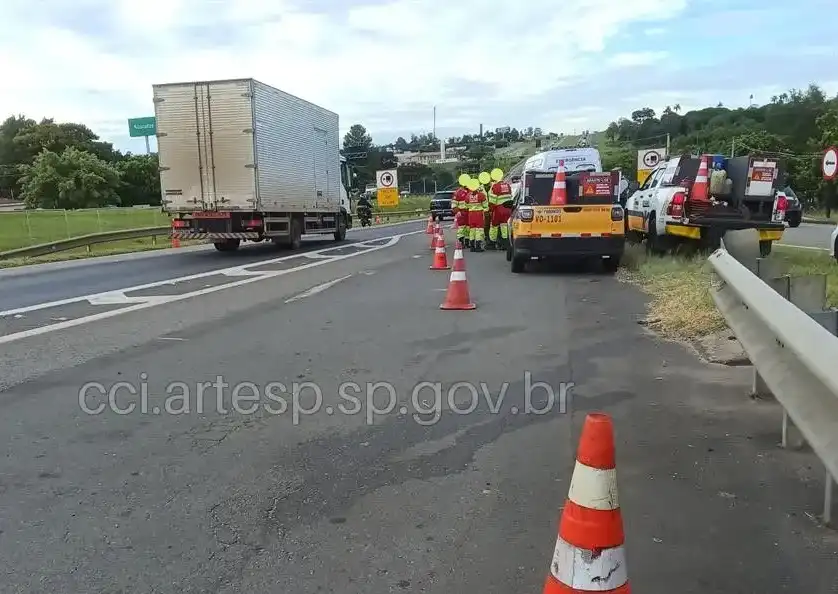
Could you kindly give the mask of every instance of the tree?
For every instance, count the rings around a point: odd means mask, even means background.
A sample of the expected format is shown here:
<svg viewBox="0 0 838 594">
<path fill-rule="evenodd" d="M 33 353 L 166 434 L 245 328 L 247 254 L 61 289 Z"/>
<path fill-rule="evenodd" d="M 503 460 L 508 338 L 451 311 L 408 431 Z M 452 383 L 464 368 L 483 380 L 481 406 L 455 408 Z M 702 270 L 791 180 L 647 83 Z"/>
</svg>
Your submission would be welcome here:
<svg viewBox="0 0 838 594">
<path fill-rule="evenodd" d="M 161 205 L 161 188 L 158 170 L 158 158 L 157 154 L 147 155 L 129 155 L 116 163 L 116 168 L 120 175 L 121 181 L 121 188 L 120 192 L 122 206 L 132 206 L 144 204 L 155 205 Z"/>
<path fill-rule="evenodd" d="M 360 152 L 367 151 L 372 147 L 373 141 L 371 137 L 364 126 L 359 124 L 353 124 L 345 135 L 343 141 L 343 145 L 344 149 L 356 151 Z"/>
<path fill-rule="evenodd" d="M 27 207 L 61 209 L 94 208 L 121 204 L 118 190 L 120 186 L 120 175 L 115 166 L 100 159 L 94 155 L 74 147 L 67 147 L 59 154 L 45 149 L 36 157 L 31 165 L 21 165 L 23 175 L 19 179 L 22 187 L 22 196 Z"/>
<path fill-rule="evenodd" d="M 604 135 L 611 149 L 604 153 L 604 161 L 622 161 L 629 152 L 644 148 L 663 147 L 669 134 L 672 154 L 685 152 L 698 153 L 705 152 L 730 154 L 732 145 L 736 155 L 758 152 L 776 155 L 785 160 L 789 183 L 809 207 L 825 207 L 838 202 L 838 196 L 833 184 L 823 184 L 819 170 L 821 160 L 817 157 L 828 144 L 838 143 L 838 97 L 828 98 L 817 85 L 811 85 L 805 90 L 792 89 L 774 97 L 766 105 L 734 109 L 726 108 L 720 103 L 715 106 L 682 113 L 680 104 L 664 108 L 659 119 L 651 108 L 646 107 L 633 111 L 630 118 L 621 118 L 609 124 Z M 610 155 L 611 150 L 619 150 L 620 154 Z"/>
</svg>

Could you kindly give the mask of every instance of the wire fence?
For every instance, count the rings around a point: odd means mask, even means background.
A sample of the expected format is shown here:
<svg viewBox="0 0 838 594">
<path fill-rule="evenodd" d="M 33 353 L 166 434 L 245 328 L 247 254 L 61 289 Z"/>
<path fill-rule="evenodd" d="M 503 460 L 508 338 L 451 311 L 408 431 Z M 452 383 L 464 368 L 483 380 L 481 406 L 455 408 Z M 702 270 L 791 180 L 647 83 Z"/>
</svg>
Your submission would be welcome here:
<svg viewBox="0 0 838 594">
<path fill-rule="evenodd" d="M 171 218 L 158 207 L 144 208 L 116 208 L 65 210 L 32 210 L 0 212 L 0 251 L 4 251 L 96 233 L 145 227 L 164 226 L 169 224 Z"/>
</svg>

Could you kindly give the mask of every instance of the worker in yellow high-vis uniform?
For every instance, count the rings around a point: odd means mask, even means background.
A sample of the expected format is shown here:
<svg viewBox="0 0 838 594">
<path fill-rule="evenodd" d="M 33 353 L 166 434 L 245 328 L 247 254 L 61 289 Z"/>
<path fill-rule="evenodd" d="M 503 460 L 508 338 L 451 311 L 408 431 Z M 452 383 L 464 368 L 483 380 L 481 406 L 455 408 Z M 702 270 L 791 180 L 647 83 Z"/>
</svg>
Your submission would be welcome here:
<svg viewBox="0 0 838 594">
<path fill-rule="evenodd" d="M 460 187 L 452 194 L 452 208 L 457 226 L 456 237 L 466 248 L 468 242 L 469 234 L 467 222 L 468 218 L 467 207 L 467 199 L 469 191 L 465 187 Z"/>
<path fill-rule="evenodd" d="M 492 218 L 489 233 L 489 249 L 500 249 L 505 250 L 508 239 L 508 226 L 507 224 L 511 214 L 512 194 L 511 185 L 504 181 L 497 181 L 490 189 L 490 201 L 492 201 Z"/>
<path fill-rule="evenodd" d="M 484 226 L 486 213 L 488 209 L 488 205 L 486 195 L 483 191 L 482 187 L 476 182 L 471 186 L 474 188 L 469 194 L 467 200 L 470 248 L 472 252 L 480 252 L 484 251 L 485 232 Z"/>
</svg>

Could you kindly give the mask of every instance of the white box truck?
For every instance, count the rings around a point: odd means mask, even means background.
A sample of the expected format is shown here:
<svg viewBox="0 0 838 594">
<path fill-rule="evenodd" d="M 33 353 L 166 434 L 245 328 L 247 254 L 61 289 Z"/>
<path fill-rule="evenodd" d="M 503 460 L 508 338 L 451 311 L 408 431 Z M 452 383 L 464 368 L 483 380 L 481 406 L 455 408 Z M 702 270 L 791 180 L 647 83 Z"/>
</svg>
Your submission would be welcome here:
<svg viewBox="0 0 838 594">
<path fill-rule="evenodd" d="M 332 234 L 337 241 L 342 241 L 352 224 L 349 190 L 351 173 L 346 161 L 340 154 L 339 119 L 337 114 L 253 79 L 238 79 L 153 85 L 163 210 L 172 215 L 173 237 L 186 240 L 209 240 L 220 251 L 233 251 L 244 241 L 270 241 L 293 249 L 298 248 L 303 234 Z"/>
</svg>

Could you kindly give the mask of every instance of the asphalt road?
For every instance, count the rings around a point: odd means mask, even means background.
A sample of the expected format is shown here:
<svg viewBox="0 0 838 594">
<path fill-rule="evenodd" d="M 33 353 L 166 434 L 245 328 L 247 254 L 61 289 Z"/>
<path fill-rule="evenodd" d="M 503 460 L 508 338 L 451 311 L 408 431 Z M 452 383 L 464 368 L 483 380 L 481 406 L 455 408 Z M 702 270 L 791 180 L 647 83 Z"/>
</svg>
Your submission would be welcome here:
<svg viewBox="0 0 838 594">
<path fill-rule="evenodd" d="M 747 399 L 748 370 L 706 366 L 681 345 L 657 340 L 638 323 L 646 307 L 642 294 L 610 277 L 585 271 L 538 272 L 513 277 L 501 253 L 467 254 L 469 286 L 479 309 L 469 312 L 439 311 L 449 275 L 431 271 L 427 236 L 412 234 L 392 245 L 299 270 L 283 260 L 290 273 L 4 344 L 0 367 L 0 437 L 5 455 L 0 461 L 0 590 L 4 593 L 308 593 L 469 592 L 501 593 L 540 592 L 554 548 L 557 519 L 567 493 L 579 426 L 586 410 L 606 410 L 615 418 L 620 499 L 626 528 L 629 575 L 633 591 L 654 594 L 833 592 L 838 581 L 838 537 L 809 519 L 822 499 L 822 471 L 812 454 L 778 450 L 780 415 L 777 404 Z M 317 407 L 315 389 L 307 386 L 283 413 L 276 400 L 264 400 L 255 414 L 230 410 L 234 385 L 242 398 L 256 390 L 264 396 L 271 383 L 314 382 L 323 397 L 318 413 L 293 415 Z M 129 414 L 82 412 L 78 391 L 94 381 L 106 389 L 120 382 L 132 382 L 141 393 L 131 398 L 123 387 L 113 402 L 139 406 Z M 527 380 L 546 382 L 557 395 L 573 381 L 569 406 L 555 402 L 545 415 L 526 410 L 548 404 L 545 390 L 527 390 Z M 417 405 L 431 411 L 437 398 L 431 389 L 413 390 L 423 382 L 440 382 L 443 412 L 412 417 Z M 478 407 L 468 414 L 468 390 L 458 389 L 450 403 L 447 391 L 459 380 L 480 388 Z M 395 388 L 395 410 L 383 414 L 389 392 L 380 385 L 368 400 L 363 389 L 384 381 Z M 216 387 L 197 394 L 196 385 L 220 377 L 225 413 L 218 411 Z M 49 313 L 53 320 L 83 315 L 69 306 Z M 26 319 L 4 320 L 0 333 L 17 332 Z M 490 411 L 483 387 L 494 403 L 507 382 L 500 410 Z M 101 403 L 92 384 L 85 406 Z M 174 396 L 188 391 L 189 413 Z M 344 396 L 361 396 L 358 414 L 347 414 L 356 404 Z"/>
<path fill-rule="evenodd" d="M 252 263 L 282 255 L 283 251 L 270 244 L 246 244 L 240 250 L 230 253 L 219 253 L 211 246 L 145 252 L 0 270 L 0 311 L 102 292 L 200 273 L 215 269 Z M 350 230 L 347 237 L 349 242 L 389 235 L 393 229 L 418 229 L 421 224 L 414 221 L 395 225 Z M 334 246 L 336 242 L 330 237 L 322 239 L 315 236 L 304 240 L 302 252 Z"/>
<path fill-rule="evenodd" d="M 835 227 L 832 225 L 802 223 L 798 228 L 787 228 L 780 243 L 783 244 L 823 249 L 828 251 L 831 234 Z"/>
</svg>

